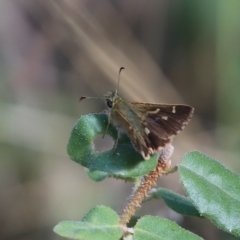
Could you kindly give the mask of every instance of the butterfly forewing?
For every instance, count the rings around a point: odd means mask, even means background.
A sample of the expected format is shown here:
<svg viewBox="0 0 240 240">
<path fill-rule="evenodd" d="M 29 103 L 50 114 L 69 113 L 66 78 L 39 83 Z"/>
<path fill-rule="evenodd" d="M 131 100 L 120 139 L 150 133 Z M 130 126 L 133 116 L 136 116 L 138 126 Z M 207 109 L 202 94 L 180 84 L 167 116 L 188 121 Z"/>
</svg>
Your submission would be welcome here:
<svg viewBox="0 0 240 240">
<path fill-rule="evenodd" d="M 138 116 L 138 120 L 141 125 L 141 130 L 139 135 L 143 138 L 138 138 L 132 139 L 130 132 L 129 135 L 136 149 L 142 154 L 145 159 L 148 159 L 152 153 L 155 153 L 159 151 L 164 148 L 167 144 L 171 142 L 172 138 L 180 132 L 187 125 L 191 118 L 193 114 L 194 109 L 187 105 L 173 105 L 159 104 L 143 103 L 133 102 L 129 103 L 130 107 L 134 110 L 136 115 Z"/>
<path fill-rule="evenodd" d="M 139 111 L 144 112 L 145 112 L 145 121 L 150 128 L 151 128 L 153 132 L 155 130 L 159 134 L 161 138 L 167 138 L 172 135 L 175 135 L 180 131 L 187 125 L 191 118 L 193 113 L 193 108 L 189 106 L 185 105 L 170 105 L 150 104 L 147 106 L 142 106 L 142 104 L 137 104 L 138 106 Z"/>
</svg>

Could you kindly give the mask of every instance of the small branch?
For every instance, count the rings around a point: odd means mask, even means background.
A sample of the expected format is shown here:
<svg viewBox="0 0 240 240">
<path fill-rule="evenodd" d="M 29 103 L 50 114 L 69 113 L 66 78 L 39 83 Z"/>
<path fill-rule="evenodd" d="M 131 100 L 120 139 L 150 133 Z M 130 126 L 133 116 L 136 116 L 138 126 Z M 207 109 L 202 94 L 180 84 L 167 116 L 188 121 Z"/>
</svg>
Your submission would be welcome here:
<svg viewBox="0 0 240 240">
<path fill-rule="evenodd" d="M 148 193 L 156 183 L 159 177 L 169 173 L 173 171 L 171 170 L 168 173 L 168 169 L 173 169 L 175 168 L 170 168 L 171 164 L 170 156 L 171 157 L 172 156 L 174 148 L 172 145 L 170 145 L 164 149 L 161 154 L 159 158 L 158 163 L 154 170 L 153 170 L 143 178 L 140 185 L 136 191 L 134 192 L 123 211 L 123 212 L 120 218 L 120 225 L 126 225 L 139 207 L 142 202 L 147 195 Z"/>
</svg>

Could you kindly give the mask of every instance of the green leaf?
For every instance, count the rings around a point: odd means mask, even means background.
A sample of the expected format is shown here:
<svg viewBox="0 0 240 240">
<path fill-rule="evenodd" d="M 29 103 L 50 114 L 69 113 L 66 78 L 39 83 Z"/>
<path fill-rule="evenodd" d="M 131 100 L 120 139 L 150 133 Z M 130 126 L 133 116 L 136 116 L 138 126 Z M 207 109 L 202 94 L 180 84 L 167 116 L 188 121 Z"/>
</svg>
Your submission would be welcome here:
<svg viewBox="0 0 240 240">
<path fill-rule="evenodd" d="M 99 153 L 93 150 L 93 142 L 96 136 L 104 134 L 107 128 L 108 120 L 106 114 L 100 113 L 102 114 L 91 114 L 82 116 L 74 127 L 71 134 L 69 142 L 67 148 L 68 153 L 71 159 L 79 163 L 83 166 L 87 168 L 91 171 L 100 171 L 112 174 L 113 175 L 128 178 L 132 178 L 144 175 L 150 171 L 156 166 L 157 162 L 157 157 L 155 154 L 149 161 L 145 161 L 139 153 L 135 151 L 129 138 L 125 135 L 121 136 L 118 142 L 117 148 L 113 154 L 113 150 L 106 151 L 102 153 Z M 117 136 L 117 131 L 111 124 L 106 133 L 116 140 Z"/>
<path fill-rule="evenodd" d="M 61 236 L 66 237 L 71 239 L 92 240 L 119 240 L 123 233 L 118 224 L 119 218 L 117 214 L 111 209 L 107 207 L 103 206 L 97 206 L 88 212 L 85 216 L 82 221 L 64 221 L 60 223 L 54 227 L 54 231 Z"/>
<path fill-rule="evenodd" d="M 134 229 L 134 240 L 177 240 L 198 240 L 203 239 L 198 236 L 182 228 L 176 224 L 176 223 L 169 220 L 151 216 L 145 216 L 138 221 Z"/>
<path fill-rule="evenodd" d="M 194 204 L 202 215 L 208 218 L 219 227 L 237 236 L 240 236 L 240 176 L 232 172 L 215 160 L 199 152 L 195 151 L 185 155 L 179 169 L 182 183 L 189 197 L 190 197 Z"/>
<path fill-rule="evenodd" d="M 153 194 L 154 197 L 162 198 L 166 205 L 178 213 L 184 215 L 199 217 L 201 217 L 201 216 L 198 211 L 190 200 L 190 199 L 187 198 L 174 192 L 167 189 L 159 188 Z"/>
</svg>

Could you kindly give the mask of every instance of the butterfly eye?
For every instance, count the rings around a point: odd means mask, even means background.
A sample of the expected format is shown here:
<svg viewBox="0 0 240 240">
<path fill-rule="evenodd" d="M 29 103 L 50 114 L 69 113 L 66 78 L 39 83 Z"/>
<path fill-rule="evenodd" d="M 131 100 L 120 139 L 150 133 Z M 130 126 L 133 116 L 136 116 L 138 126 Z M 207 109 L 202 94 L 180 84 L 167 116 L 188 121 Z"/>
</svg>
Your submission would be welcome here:
<svg viewBox="0 0 240 240">
<path fill-rule="evenodd" d="M 112 104 L 113 105 L 111 100 L 109 99 L 107 99 L 106 102 L 108 107 L 111 108 L 112 108 Z"/>
</svg>

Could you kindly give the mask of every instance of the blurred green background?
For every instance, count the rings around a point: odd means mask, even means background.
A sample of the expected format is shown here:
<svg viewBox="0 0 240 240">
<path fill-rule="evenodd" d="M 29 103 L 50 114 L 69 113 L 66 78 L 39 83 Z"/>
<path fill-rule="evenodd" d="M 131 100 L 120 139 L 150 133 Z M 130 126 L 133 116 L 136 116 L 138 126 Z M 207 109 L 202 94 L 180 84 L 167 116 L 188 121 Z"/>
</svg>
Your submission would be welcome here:
<svg viewBox="0 0 240 240">
<path fill-rule="evenodd" d="M 96 183 L 90 180 L 82 167 L 69 159 L 66 152 L 66 147 L 72 127 L 81 115 L 91 112 L 100 112 L 105 109 L 105 103 L 99 100 L 77 101 L 81 95 L 100 96 L 116 87 L 118 70 L 122 65 L 126 68 L 122 73 L 119 94 L 127 99 L 137 101 L 176 103 L 186 103 L 195 107 L 195 115 L 189 126 L 174 141 L 175 152 L 172 159 L 175 164 L 179 163 L 183 154 L 192 150 L 198 150 L 217 159 L 235 172 L 240 173 L 239 153 L 240 149 L 240 25 L 240 0 L 197 1 L 193 0 L 183 0 L 179 1 L 167 0 L 150 1 L 142 0 L 74 0 L 62 1 L 36 0 L 0 1 L 0 169 L 0 239 L 63 239 L 52 232 L 52 228 L 62 220 L 80 220 L 93 206 L 103 204 L 111 207 L 119 212 L 123 207 L 132 187 L 131 183 L 109 179 Z M 177 221 L 182 226 L 207 239 L 233 239 L 233 237 L 222 232 L 207 220 L 181 216 L 168 209 L 161 201 L 152 201 L 144 204 L 138 215 L 151 214 Z M 165 187 L 183 194 L 183 190 L 179 182 L 178 173 L 164 177 L 159 181 L 158 186 Z M 98 142 L 98 150 L 110 148 L 112 143 L 107 138 Z"/>
</svg>

